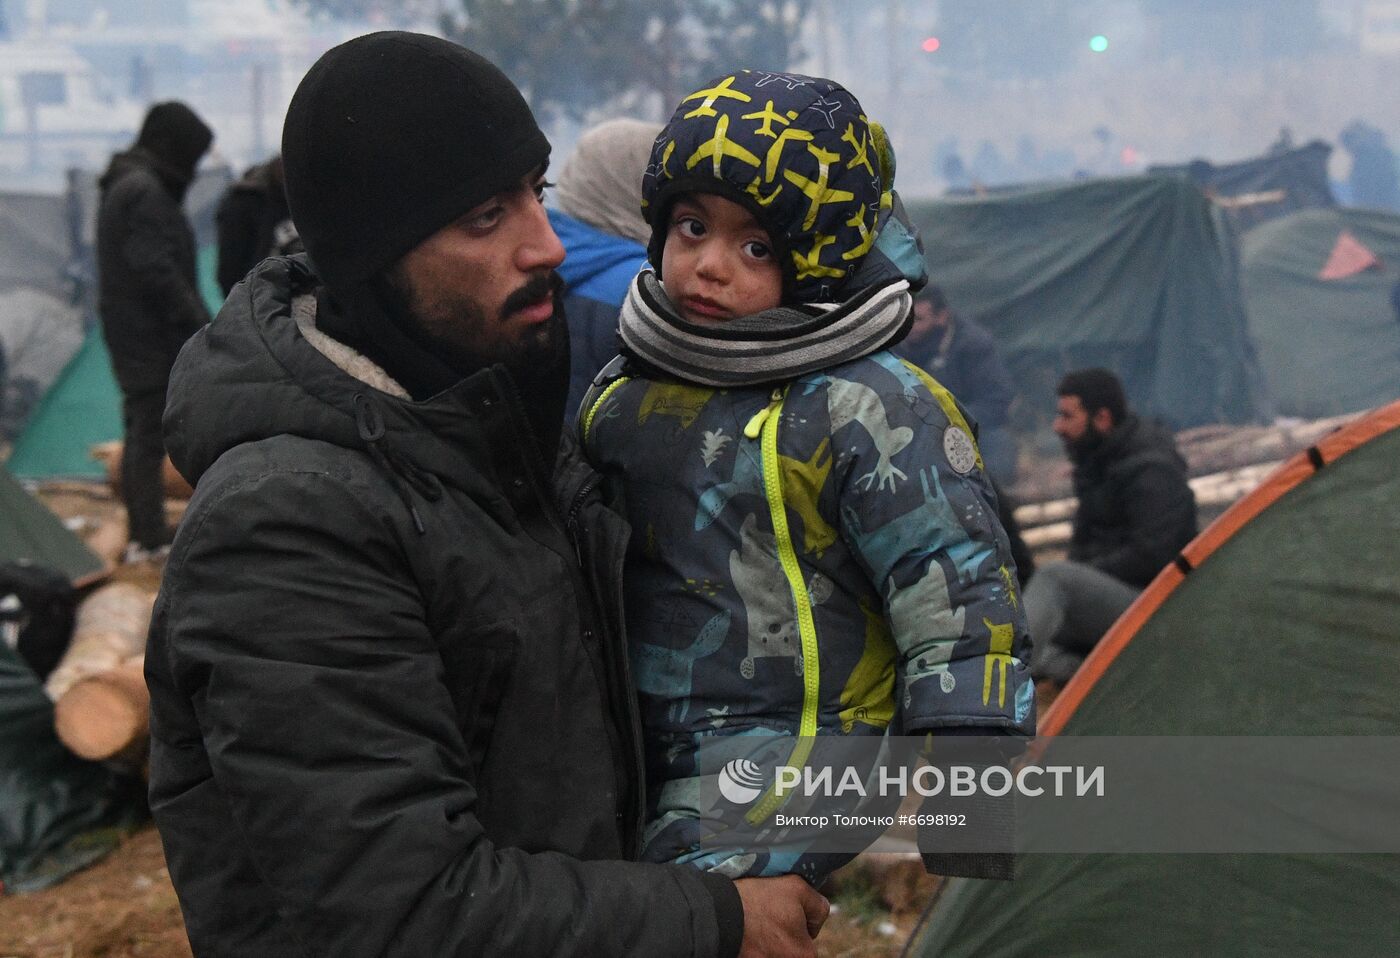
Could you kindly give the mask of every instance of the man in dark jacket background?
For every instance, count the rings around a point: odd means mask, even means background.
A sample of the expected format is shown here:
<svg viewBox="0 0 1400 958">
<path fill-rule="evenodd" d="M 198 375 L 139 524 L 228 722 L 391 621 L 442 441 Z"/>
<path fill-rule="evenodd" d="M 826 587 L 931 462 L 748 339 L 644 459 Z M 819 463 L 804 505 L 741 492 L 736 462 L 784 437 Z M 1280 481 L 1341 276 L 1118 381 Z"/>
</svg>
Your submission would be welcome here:
<svg viewBox="0 0 1400 958">
<path fill-rule="evenodd" d="M 170 371 L 182 344 L 210 319 L 197 289 L 195 237 L 181 206 L 199 160 L 212 143 L 212 132 L 186 104 L 172 101 L 155 104 L 148 112 L 134 146 L 116 155 L 99 181 L 101 197 L 97 221 L 97 250 L 100 314 L 115 376 L 123 394 L 124 446 L 122 461 L 122 492 L 129 519 L 130 558 L 149 553 L 168 544 L 172 534 L 165 520 L 161 468 L 165 453 L 160 429 Z"/>
<path fill-rule="evenodd" d="M 1106 369 L 1089 369 L 1069 373 L 1060 384 L 1054 428 L 1074 465 L 1073 484 L 1078 499 L 1068 560 L 1039 566 L 1023 595 L 1033 647 L 1031 672 L 1038 679 L 1066 682 L 1099 639 L 1152 579 L 1197 534 L 1196 503 L 1187 479 L 1187 468 L 1168 431 L 1129 412 L 1120 380 Z"/>
<path fill-rule="evenodd" d="M 566 420 L 573 423 L 578 406 L 596 374 L 618 354 L 618 315 L 632 280 L 646 263 L 650 228 L 640 213 L 641 182 L 659 126 L 639 120 L 623 118 L 607 121 L 585 132 L 560 174 L 554 195 L 558 208 L 549 211 L 550 223 L 567 254 L 559 272 L 565 283 L 564 305 L 569 327 L 571 358 L 569 393 L 565 408 Z"/>
<path fill-rule="evenodd" d="M 600 499 L 599 481 L 560 432 L 568 373 L 567 329 L 559 305 L 561 247 L 540 204 L 549 146 L 517 89 L 489 62 L 440 38 L 380 32 L 341 44 L 322 57 L 297 87 L 283 129 L 288 197 L 309 256 L 265 259 L 184 352 L 172 378 L 166 428 L 174 461 L 196 489 L 167 565 L 145 659 L 152 711 L 151 802 L 195 954 L 381 956 L 811 956 L 827 903 L 797 877 L 734 881 L 688 868 L 635 863 L 643 804 L 637 714 L 622 633 L 619 578 L 628 530 Z"/>
<path fill-rule="evenodd" d="M 280 155 L 249 168 L 239 180 L 230 185 L 221 199 L 216 216 L 218 239 L 217 281 L 225 296 L 260 261 L 270 255 L 290 255 L 303 249 L 286 201 L 282 159 Z"/>
<path fill-rule="evenodd" d="M 924 369 L 951 392 L 970 412 L 978 427 L 978 444 L 988 472 L 1001 488 L 1016 481 L 1016 446 L 1008 428 L 1009 410 L 1016 393 L 1011 377 L 998 353 L 991 333 L 977 322 L 954 312 L 942 288 L 930 283 L 916 296 L 911 330 L 895 350 Z"/>
</svg>

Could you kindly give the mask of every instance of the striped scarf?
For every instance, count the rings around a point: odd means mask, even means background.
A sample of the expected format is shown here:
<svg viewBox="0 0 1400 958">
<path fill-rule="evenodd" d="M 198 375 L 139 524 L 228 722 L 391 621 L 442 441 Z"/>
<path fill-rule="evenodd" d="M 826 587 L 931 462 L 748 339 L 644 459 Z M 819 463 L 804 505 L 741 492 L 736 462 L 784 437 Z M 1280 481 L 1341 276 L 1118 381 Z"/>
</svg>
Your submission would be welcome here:
<svg viewBox="0 0 1400 958">
<path fill-rule="evenodd" d="M 651 366 L 688 382 L 717 387 L 737 387 L 784 381 L 864 356 L 898 342 L 906 334 L 912 313 L 912 297 L 904 279 L 867 289 L 843 303 L 782 306 L 715 325 L 695 325 L 680 317 L 653 271 L 643 270 L 633 282 L 618 319 L 624 351 Z"/>
</svg>

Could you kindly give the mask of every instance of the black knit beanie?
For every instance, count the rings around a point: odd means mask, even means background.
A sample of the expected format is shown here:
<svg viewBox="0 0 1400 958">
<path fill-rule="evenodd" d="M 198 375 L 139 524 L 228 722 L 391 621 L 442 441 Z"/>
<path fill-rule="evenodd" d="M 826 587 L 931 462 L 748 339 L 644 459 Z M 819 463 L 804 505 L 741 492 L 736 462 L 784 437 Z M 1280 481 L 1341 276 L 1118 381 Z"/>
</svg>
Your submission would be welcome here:
<svg viewBox="0 0 1400 958">
<path fill-rule="evenodd" d="M 443 39 L 413 33 L 385 31 L 356 38 L 329 50 L 310 69 L 294 94 L 285 121 L 282 145 L 287 195 L 292 216 L 319 277 L 332 289 L 349 290 L 379 273 L 431 235 L 497 193 L 512 186 L 547 159 L 550 147 L 522 95 L 500 70 L 478 54 Z"/>
</svg>

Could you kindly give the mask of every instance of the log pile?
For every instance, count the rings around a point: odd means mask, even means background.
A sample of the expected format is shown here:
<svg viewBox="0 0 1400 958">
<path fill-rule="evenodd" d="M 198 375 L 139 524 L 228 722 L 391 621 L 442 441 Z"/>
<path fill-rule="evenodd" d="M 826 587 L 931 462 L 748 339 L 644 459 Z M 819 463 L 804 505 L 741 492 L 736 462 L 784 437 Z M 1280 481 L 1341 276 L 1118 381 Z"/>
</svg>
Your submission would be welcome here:
<svg viewBox="0 0 1400 958">
<path fill-rule="evenodd" d="M 121 477 L 123 446 L 122 441 L 111 441 L 94 445 L 90 449 L 90 456 L 102 464 L 107 474 L 107 480 L 110 487 L 119 498 L 121 493 Z M 188 483 L 175 469 L 168 456 L 163 459 L 162 472 L 162 480 L 166 498 L 188 500 L 194 492 Z"/>
<path fill-rule="evenodd" d="M 91 760 L 112 760 L 135 765 L 144 758 L 149 736 L 149 695 L 144 677 L 144 656 L 128 660 L 115 668 L 81 679 L 68 689 L 55 705 L 55 727 L 60 740 L 79 757 Z"/>
<path fill-rule="evenodd" d="M 44 689 L 55 703 L 55 725 L 58 736 L 77 756 L 94 760 L 114 760 L 136 764 L 144 757 L 149 733 L 149 699 L 143 675 L 144 651 L 155 595 L 131 583 L 117 582 L 96 590 L 78 605 L 73 640 L 59 665 L 49 677 Z"/>
</svg>

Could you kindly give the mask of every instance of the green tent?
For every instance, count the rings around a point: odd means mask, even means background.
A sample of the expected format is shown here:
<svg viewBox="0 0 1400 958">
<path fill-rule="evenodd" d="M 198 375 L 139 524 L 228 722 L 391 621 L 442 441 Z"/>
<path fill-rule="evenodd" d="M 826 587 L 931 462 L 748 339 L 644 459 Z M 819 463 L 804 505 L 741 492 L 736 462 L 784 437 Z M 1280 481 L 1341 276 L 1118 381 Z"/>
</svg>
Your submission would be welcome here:
<svg viewBox="0 0 1400 958">
<path fill-rule="evenodd" d="M 1118 372 L 1136 409 L 1180 427 L 1209 423 L 1254 421 L 1267 411 L 1248 339 L 1228 231 L 1198 187 L 1178 176 L 1146 176 L 1031 188 L 1013 193 L 908 202 L 909 212 L 922 233 L 932 281 L 944 287 L 954 308 L 989 327 L 1026 400 L 1039 409 L 1054 407 L 1054 386 L 1066 370 L 1101 365 Z"/>
<path fill-rule="evenodd" d="M 121 397 L 112 372 L 109 355 L 99 328 L 93 328 L 88 334 L 83 344 L 39 402 L 15 444 L 7 466 L 11 473 L 22 478 L 100 478 L 106 475 L 103 467 L 88 454 L 92 445 L 122 438 Z"/>
<path fill-rule="evenodd" d="M 77 584 L 90 582 L 108 571 L 101 560 L 42 503 L 29 494 L 12 476 L 6 468 L 0 466 L 0 562 L 24 561 L 47 566 L 64 573 Z"/>
<path fill-rule="evenodd" d="M 78 759 L 59 741 L 54 730 L 54 707 L 36 676 L 11 648 L 0 642 L 0 895 L 35 891 L 50 886 L 108 853 L 146 818 L 144 782 L 137 776 L 122 774 L 102 764 Z"/>
<path fill-rule="evenodd" d="M 1316 209 L 1299 212 L 1261 226 L 1245 237 L 1242 250 L 1242 279 L 1249 325 L 1265 377 L 1281 414 L 1317 418 L 1372 408 L 1400 397 L 1400 316 L 1391 298 L 1400 281 L 1400 214 L 1354 209 Z"/>
<path fill-rule="evenodd" d="M 22 478 L 101 478 L 105 476 L 104 467 L 90 456 L 89 449 L 97 444 L 123 438 L 121 394 L 112 372 L 110 358 L 100 328 L 94 327 L 87 335 L 83 344 L 37 405 L 16 442 L 7 465 L 13 474 Z M 199 286 L 212 315 L 223 305 L 214 275 L 217 252 L 212 246 L 199 250 Z"/>
<path fill-rule="evenodd" d="M 1400 715 L 1392 678 L 1400 672 L 1400 481 L 1400 403 L 1394 403 L 1334 433 L 1283 466 L 1194 540 L 1111 629 L 1040 723 L 1042 736 L 1057 736 L 1398 736 Z M 1400 954 L 1400 855 L 1028 854 L 1021 857 L 1015 882 L 950 881 L 930 910 L 906 953 L 919 958 L 1010 958 L 1211 955 L 1391 957 Z"/>
</svg>

